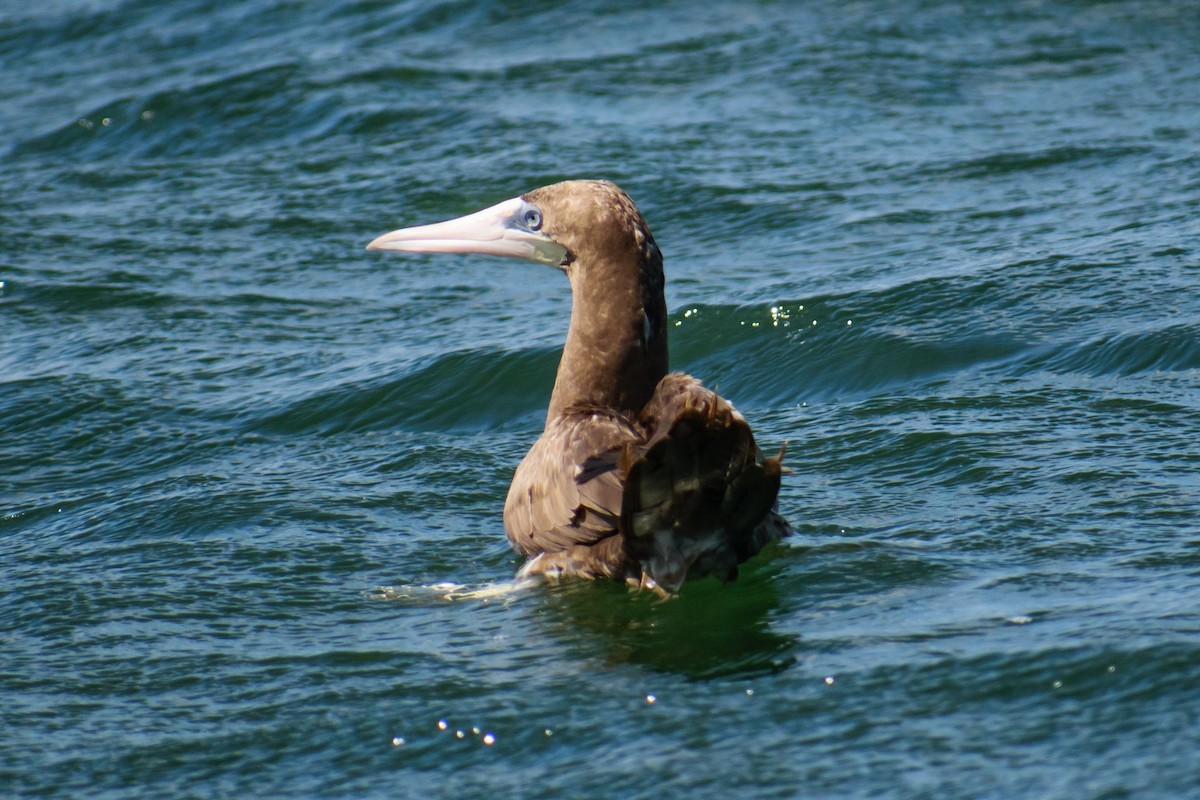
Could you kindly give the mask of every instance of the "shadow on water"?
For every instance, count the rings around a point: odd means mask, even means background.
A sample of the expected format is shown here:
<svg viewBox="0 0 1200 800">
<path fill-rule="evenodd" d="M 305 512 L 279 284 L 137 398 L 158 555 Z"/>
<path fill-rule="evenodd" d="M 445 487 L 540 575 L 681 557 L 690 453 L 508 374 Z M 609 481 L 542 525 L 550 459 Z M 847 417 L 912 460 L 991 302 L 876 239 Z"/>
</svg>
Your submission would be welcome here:
<svg viewBox="0 0 1200 800">
<path fill-rule="evenodd" d="M 549 633 L 572 647 L 598 651 L 611 663 L 632 663 L 698 680 L 749 677 L 780 672 L 794 664 L 797 639 L 770 631 L 770 621 L 781 602 L 768 572 L 746 569 L 737 581 L 726 586 L 711 578 L 687 583 L 678 597 L 664 601 L 647 592 L 633 592 L 620 584 L 601 582 L 568 582 L 548 587 L 546 608 Z"/>
</svg>

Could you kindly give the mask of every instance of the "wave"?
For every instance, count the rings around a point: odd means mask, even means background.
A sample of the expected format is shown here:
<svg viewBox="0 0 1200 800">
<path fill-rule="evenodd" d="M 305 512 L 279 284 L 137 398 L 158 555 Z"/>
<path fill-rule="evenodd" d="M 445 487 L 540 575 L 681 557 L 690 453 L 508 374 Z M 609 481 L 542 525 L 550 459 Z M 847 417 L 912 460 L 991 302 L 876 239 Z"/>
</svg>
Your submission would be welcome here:
<svg viewBox="0 0 1200 800">
<path fill-rule="evenodd" d="M 765 404 L 790 404 L 876 392 L 890 387 L 926 382 L 945 373 L 962 371 L 1013 357 L 1024 349 L 1025 344 L 1002 335 L 971 335 L 936 338 L 894 329 L 878 329 L 819 302 L 809 301 L 805 303 L 781 304 L 768 309 L 730 310 L 702 309 L 701 314 L 725 317 L 732 325 L 716 335 L 729 344 L 697 357 L 690 371 L 737 394 Z M 796 327 L 781 328 L 779 319 L 785 312 Z"/>
<path fill-rule="evenodd" d="M 331 99 L 306 97 L 297 63 L 285 62 L 255 67 L 201 82 L 172 87 L 143 95 L 130 93 L 98 104 L 82 115 L 43 134 L 32 136 L 17 144 L 12 152 L 17 156 L 42 156 L 59 153 L 69 154 L 72 160 L 85 161 L 104 157 L 138 160 L 220 155 L 250 146 L 286 143 L 330 111 Z"/>
<path fill-rule="evenodd" d="M 1021 372 L 1043 371 L 1084 374 L 1092 376 L 1126 376 L 1151 372 L 1173 372 L 1200 370 L 1200 324 L 1170 324 L 1163 327 L 1131 332 L 1105 334 L 1080 342 L 1072 342 L 1052 347 L 1023 362 Z"/>
<path fill-rule="evenodd" d="M 940 338 L 921 333 L 856 324 L 847 310 L 856 302 L 844 297 L 827 297 L 763 308 L 713 305 L 695 306 L 673 317 L 673 368 L 688 371 L 743 405 L 781 405 L 874 392 L 888 387 L 924 383 L 946 373 L 978 368 L 1022 353 L 1027 345 L 1004 335 L 965 334 Z M 316 431 L 327 435 L 366 430 L 472 430 L 531 424 L 545 412 L 560 354 L 558 347 L 505 350 L 483 347 L 430 356 L 381 377 L 339 382 L 251 420 L 250 426 L 283 432 Z"/>
<path fill-rule="evenodd" d="M 1066 145 L 1032 150 L 1021 150 L 1001 152 L 944 163 L 938 163 L 922 169 L 923 174 L 968 179 L 1002 176 L 1011 173 L 1020 173 L 1066 165 L 1073 165 L 1090 162 L 1100 164 L 1110 163 L 1128 156 L 1143 155 L 1153 152 L 1153 148 L 1146 146 L 1095 146 Z"/>
<path fill-rule="evenodd" d="M 498 428 L 518 422 L 524 424 L 543 413 L 553 384 L 557 352 L 541 350 L 510 352 L 480 350 L 448 353 L 419 363 L 415 368 L 374 380 L 342 383 L 316 393 L 275 412 L 251 420 L 254 428 L 291 433 L 315 431 L 328 435 L 354 431 L 394 429 L 423 430 L 464 430 Z"/>
<path fill-rule="evenodd" d="M 1151 371 L 1200 370 L 1200 327 L 1178 323 L 1143 331 L 1064 339 L 1060 330 L 1021 332 L 1020 328 L 977 324 L 977 320 L 998 317 L 1018 299 L 985 281 L 970 277 L 925 278 L 893 287 L 752 306 L 698 304 L 676 312 L 671 320 L 672 368 L 689 372 L 744 407 L 779 407 L 892 393 L 915 394 L 933 391 L 938 383 L 992 379 L 1001 374 L 1018 377 L 1040 372 L 1124 376 Z M 341 381 L 255 419 L 251 424 L 279 431 L 317 431 L 324 434 L 396 428 L 419 431 L 482 430 L 537 423 L 548 401 L 560 352 L 558 348 L 497 349 L 489 346 L 456 350 L 420 359 L 379 377 Z"/>
</svg>

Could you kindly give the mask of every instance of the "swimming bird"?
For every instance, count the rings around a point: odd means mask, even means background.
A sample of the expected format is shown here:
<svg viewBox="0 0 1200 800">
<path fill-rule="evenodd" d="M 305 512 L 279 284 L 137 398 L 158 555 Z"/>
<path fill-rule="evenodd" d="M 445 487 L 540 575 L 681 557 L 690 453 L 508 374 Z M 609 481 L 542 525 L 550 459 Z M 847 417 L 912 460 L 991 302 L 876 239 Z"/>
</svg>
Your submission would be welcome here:
<svg viewBox="0 0 1200 800">
<path fill-rule="evenodd" d="M 504 524 L 511 546 L 528 558 L 519 576 L 613 578 L 665 596 L 676 594 L 686 579 L 711 574 L 726 582 L 737 577 L 738 565 L 792 530 L 776 510 L 784 454 L 762 458 L 747 421 L 732 405 L 689 375 L 668 372 L 667 316 L 662 255 L 643 217 L 628 194 L 609 181 L 574 180 L 548 185 L 458 219 L 392 231 L 371 241 L 368 250 L 486 254 L 523 259 L 555 267 L 566 274 L 573 294 L 570 322 L 542 433 L 516 469 L 504 508 Z"/>
</svg>

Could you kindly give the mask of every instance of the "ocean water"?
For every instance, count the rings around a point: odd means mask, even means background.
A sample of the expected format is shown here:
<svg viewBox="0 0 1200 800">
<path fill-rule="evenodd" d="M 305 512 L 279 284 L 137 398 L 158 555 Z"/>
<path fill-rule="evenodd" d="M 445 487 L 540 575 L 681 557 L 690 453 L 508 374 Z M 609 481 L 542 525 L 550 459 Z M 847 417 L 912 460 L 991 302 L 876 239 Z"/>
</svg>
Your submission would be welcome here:
<svg viewBox="0 0 1200 800">
<path fill-rule="evenodd" d="M 308 797 L 1200 798 L 1200 12 L 1192 2 L 918 2 L 543 3 L 239 0 L 0 0 L 0 797 Z M 608 584 L 517 585 L 500 515 L 512 469 L 539 432 L 569 314 L 569 287 L 556 271 L 514 261 L 366 253 L 363 245 L 384 230 L 456 216 L 567 176 L 615 179 L 639 202 L 666 257 L 673 361 L 737 403 L 768 450 L 789 443 L 781 507 L 797 535 L 750 563 L 737 583 L 695 582 L 667 604 Z"/>
</svg>

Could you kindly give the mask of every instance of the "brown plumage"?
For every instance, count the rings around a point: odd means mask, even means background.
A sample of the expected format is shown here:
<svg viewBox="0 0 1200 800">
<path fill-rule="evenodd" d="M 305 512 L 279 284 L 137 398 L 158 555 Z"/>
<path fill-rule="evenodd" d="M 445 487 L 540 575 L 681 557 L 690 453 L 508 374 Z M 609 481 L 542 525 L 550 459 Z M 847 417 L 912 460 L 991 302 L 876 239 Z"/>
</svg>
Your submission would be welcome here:
<svg viewBox="0 0 1200 800">
<path fill-rule="evenodd" d="M 503 512 L 506 531 L 512 546 L 530 559 L 520 574 L 618 579 L 663 593 L 675 593 L 686 579 L 712 573 L 726 582 L 737 576 L 737 565 L 791 530 L 774 509 L 782 470 L 779 457 L 761 458 L 749 426 L 732 405 L 685 374 L 668 372 L 667 319 L 661 254 L 648 227 L 630 197 L 611 182 L 569 181 L 544 187 L 455 221 L 395 231 L 375 239 L 369 248 L 427 252 L 468 252 L 517 257 L 557 266 L 569 277 L 573 295 L 571 322 L 550 401 L 545 429 L 516 470 Z"/>
</svg>

